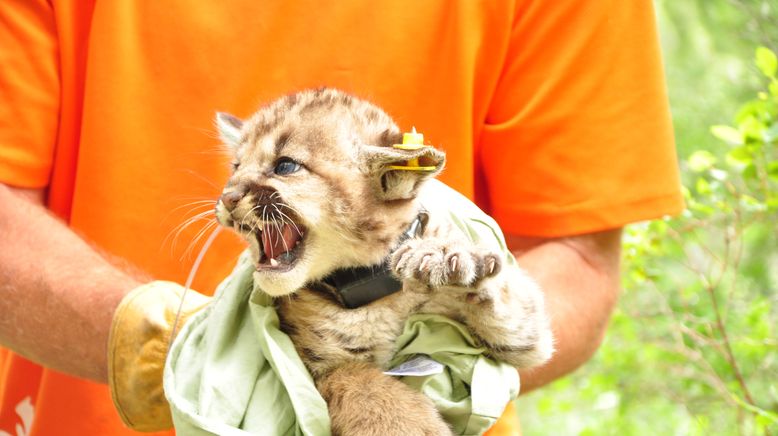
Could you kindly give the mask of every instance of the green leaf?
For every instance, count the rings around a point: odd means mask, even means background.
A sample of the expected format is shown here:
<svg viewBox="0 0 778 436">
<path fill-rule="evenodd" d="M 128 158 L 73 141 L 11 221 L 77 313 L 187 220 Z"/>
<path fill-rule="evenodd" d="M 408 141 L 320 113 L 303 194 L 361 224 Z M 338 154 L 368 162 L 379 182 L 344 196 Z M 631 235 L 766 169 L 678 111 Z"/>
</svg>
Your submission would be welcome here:
<svg viewBox="0 0 778 436">
<path fill-rule="evenodd" d="M 766 204 L 762 203 L 756 198 L 752 196 L 748 195 L 742 195 L 740 198 L 740 202 L 743 208 L 748 211 L 757 212 L 765 211 L 767 208 Z"/>
<path fill-rule="evenodd" d="M 769 162 L 767 166 L 767 170 L 768 176 L 772 179 L 776 181 L 778 181 L 778 161 L 774 162 Z"/>
<path fill-rule="evenodd" d="M 770 86 L 768 88 L 772 96 L 778 96 L 778 80 L 773 80 L 769 85 Z"/>
<path fill-rule="evenodd" d="M 656 235 L 660 237 L 664 237 L 666 235 L 669 228 L 667 221 L 663 220 L 655 220 L 648 223 L 648 229 Z"/>
<path fill-rule="evenodd" d="M 755 417 L 755 421 L 757 426 L 757 430 L 758 432 L 763 434 L 767 434 L 766 431 L 772 422 L 769 418 L 769 417 L 761 415 L 756 415 Z"/>
<path fill-rule="evenodd" d="M 710 132 L 716 137 L 730 144 L 735 145 L 739 145 L 743 144 L 743 140 L 742 135 L 740 131 L 730 126 L 724 125 L 716 125 L 711 127 Z"/>
<path fill-rule="evenodd" d="M 774 140 L 778 139 L 778 122 L 777 122 L 763 132 L 763 140 L 767 143 L 773 142 Z"/>
<path fill-rule="evenodd" d="M 693 211 L 696 215 L 700 215 L 704 217 L 713 215 L 717 210 L 713 207 L 706 204 L 701 203 L 697 202 L 690 202 L 688 206 L 689 210 Z"/>
<path fill-rule="evenodd" d="M 765 111 L 765 101 L 757 100 L 752 100 L 743 104 L 739 109 L 735 117 L 735 121 L 738 125 L 742 123 L 746 118 L 760 117 Z"/>
<path fill-rule="evenodd" d="M 750 116 L 742 120 L 739 124 L 739 131 L 742 132 L 742 136 L 748 139 L 758 141 L 762 141 L 763 133 L 765 129 L 765 125 L 759 118 L 754 116 Z"/>
<path fill-rule="evenodd" d="M 709 183 L 705 178 L 701 177 L 699 177 L 696 182 L 696 187 L 695 185 L 696 192 L 700 195 L 705 196 L 709 196 L 711 192 L 711 188 Z"/>
<path fill-rule="evenodd" d="M 761 140 L 759 133 L 775 122 L 778 117 L 778 98 L 771 98 L 767 100 L 752 100 L 742 106 L 736 115 L 735 122 L 740 133 L 741 138 L 747 138 L 747 136 L 754 136 L 756 140 Z"/>
<path fill-rule="evenodd" d="M 753 156 L 751 152 L 747 146 L 741 146 L 731 150 L 727 154 L 727 158 L 739 164 L 750 164 L 753 160 Z"/>
<path fill-rule="evenodd" d="M 691 199 L 692 197 L 691 191 L 685 186 L 681 186 L 681 189 L 683 196 L 684 199 L 687 200 Z"/>
<path fill-rule="evenodd" d="M 778 58 L 774 52 L 765 47 L 758 47 L 756 50 L 756 65 L 762 73 L 771 78 L 774 78 L 778 69 Z"/>
<path fill-rule="evenodd" d="M 757 173 L 755 165 L 751 163 L 749 163 L 745 168 L 742 173 L 743 178 L 747 180 L 755 180 L 759 177 L 757 177 Z"/>
<path fill-rule="evenodd" d="M 695 172 L 702 172 L 707 170 L 713 167 L 717 160 L 716 156 L 708 151 L 704 150 L 697 150 L 688 158 L 687 162 L 691 170 Z"/>
</svg>

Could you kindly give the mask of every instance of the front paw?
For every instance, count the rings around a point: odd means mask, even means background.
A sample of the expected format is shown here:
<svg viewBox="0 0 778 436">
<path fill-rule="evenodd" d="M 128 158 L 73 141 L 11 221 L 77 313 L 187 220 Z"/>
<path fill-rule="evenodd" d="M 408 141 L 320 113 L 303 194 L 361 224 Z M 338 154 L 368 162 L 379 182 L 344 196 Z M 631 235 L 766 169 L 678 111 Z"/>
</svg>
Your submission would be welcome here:
<svg viewBox="0 0 778 436">
<path fill-rule="evenodd" d="M 474 247 L 442 240 L 430 239 L 412 239 L 401 245 L 391 256 L 390 265 L 395 274 L 403 280 L 413 279 L 434 287 L 441 286 L 461 286 L 468 287 L 481 280 L 498 274 L 502 266 L 502 259 L 499 254 Z"/>
<path fill-rule="evenodd" d="M 376 367 L 363 363 L 350 363 L 336 369 L 322 379 L 317 381 L 317 387 L 328 404 L 333 435 L 344 436 L 451 436 L 452 432 L 435 407 L 431 400 L 423 394 L 410 388 L 399 380 L 384 374 Z"/>
</svg>

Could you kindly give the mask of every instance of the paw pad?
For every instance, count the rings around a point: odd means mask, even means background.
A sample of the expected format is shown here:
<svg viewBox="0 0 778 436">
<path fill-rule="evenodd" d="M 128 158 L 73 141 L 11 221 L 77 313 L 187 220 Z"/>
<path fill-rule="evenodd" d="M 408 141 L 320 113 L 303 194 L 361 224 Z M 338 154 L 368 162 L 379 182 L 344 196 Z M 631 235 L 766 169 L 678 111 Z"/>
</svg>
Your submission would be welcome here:
<svg viewBox="0 0 778 436">
<path fill-rule="evenodd" d="M 432 286 L 469 286 L 481 279 L 496 275 L 501 270 L 501 259 L 498 254 L 481 250 L 475 247 L 469 247 L 438 240 L 421 240 L 415 239 L 406 242 L 392 254 L 390 266 L 401 279 L 413 279 Z"/>
</svg>

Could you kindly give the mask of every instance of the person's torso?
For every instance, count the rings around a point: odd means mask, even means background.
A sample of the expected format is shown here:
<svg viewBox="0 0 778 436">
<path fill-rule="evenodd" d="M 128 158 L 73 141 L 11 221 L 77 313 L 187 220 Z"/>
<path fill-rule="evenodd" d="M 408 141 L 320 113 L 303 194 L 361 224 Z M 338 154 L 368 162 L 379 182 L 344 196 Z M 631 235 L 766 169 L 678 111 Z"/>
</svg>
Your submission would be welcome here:
<svg viewBox="0 0 778 436">
<path fill-rule="evenodd" d="M 229 157 L 220 148 L 212 121 L 217 110 L 247 117 L 264 103 L 297 90 L 322 86 L 337 87 L 382 106 L 403 129 L 419 128 L 428 141 L 448 152 L 448 166 L 441 179 L 472 198 L 477 184 L 473 152 L 507 49 L 514 12 L 512 3 L 459 1 L 287 2 L 95 1 L 93 6 L 86 1 L 52 1 L 60 46 L 61 114 L 49 203 L 80 234 L 111 254 L 126 259 L 157 279 L 184 281 L 210 227 L 212 202 L 219 194 L 229 171 Z M 39 368 L 16 356 L 4 362 L 6 373 L 20 381 L 19 391 L 9 392 L 12 383 L 5 383 L 2 428 L 10 431 L 12 422 L 20 423 L 24 435 L 135 434 L 121 425 L 104 387 Z M 232 267 L 243 245 L 224 231 L 207 254 L 192 287 L 208 295 Z M 30 430 L 26 405 L 36 418 Z"/>
</svg>

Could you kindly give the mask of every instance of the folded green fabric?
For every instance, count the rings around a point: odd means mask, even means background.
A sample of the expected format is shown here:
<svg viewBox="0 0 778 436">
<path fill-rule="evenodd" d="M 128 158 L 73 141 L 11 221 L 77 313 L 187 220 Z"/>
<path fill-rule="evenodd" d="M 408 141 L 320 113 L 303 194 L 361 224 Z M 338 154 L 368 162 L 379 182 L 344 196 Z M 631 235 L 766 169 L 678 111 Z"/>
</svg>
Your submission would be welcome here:
<svg viewBox="0 0 778 436">
<path fill-rule="evenodd" d="M 326 403 L 315 388 L 313 381 L 296 352 L 289 338 L 279 330 L 279 322 L 269 297 L 254 287 L 252 278 L 253 266 L 249 256 L 245 251 L 232 274 L 219 286 L 215 299 L 211 305 L 191 318 L 182 329 L 171 347 L 164 374 L 164 386 L 177 432 L 184 435 L 216 434 L 315 435 L 328 435 L 330 426 Z"/>
<path fill-rule="evenodd" d="M 172 344 L 165 369 L 164 386 L 177 432 L 183 435 L 330 435 L 330 424 L 326 403 L 315 388 L 313 381 L 296 352 L 290 339 L 279 328 L 279 321 L 270 298 L 254 286 L 252 278 L 253 266 L 248 252 L 243 252 L 233 273 L 221 284 L 211 305 L 189 319 Z M 403 376 L 401 380 L 429 396 L 458 435 L 479 435 L 490 427 L 502 413 L 507 403 L 517 396 L 519 388 L 518 373 L 513 367 L 487 358 L 464 326 L 442 316 L 420 314 L 410 317 L 398 342 L 398 351 L 391 366 L 398 365 L 419 354 L 426 354 L 445 366 L 441 373 L 424 376 Z M 494 238 L 500 248 L 505 249 L 499 230 L 481 211 L 472 219 L 452 214 L 459 227 L 473 238 Z M 468 202 L 462 196 L 454 200 Z M 442 198 L 450 206 L 455 203 Z"/>
<path fill-rule="evenodd" d="M 391 363 L 392 368 L 419 354 L 427 355 L 445 366 L 444 372 L 422 377 L 405 375 L 401 380 L 429 397 L 457 435 L 479 435 L 491 427 L 502 414 L 507 404 L 519 394 L 519 379 L 517 370 L 511 366 L 488 358 L 483 355 L 485 349 L 477 347 L 473 338 L 464 325 L 439 315 L 420 314 L 411 316 L 397 342 L 399 349 Z"/>
</svg>

